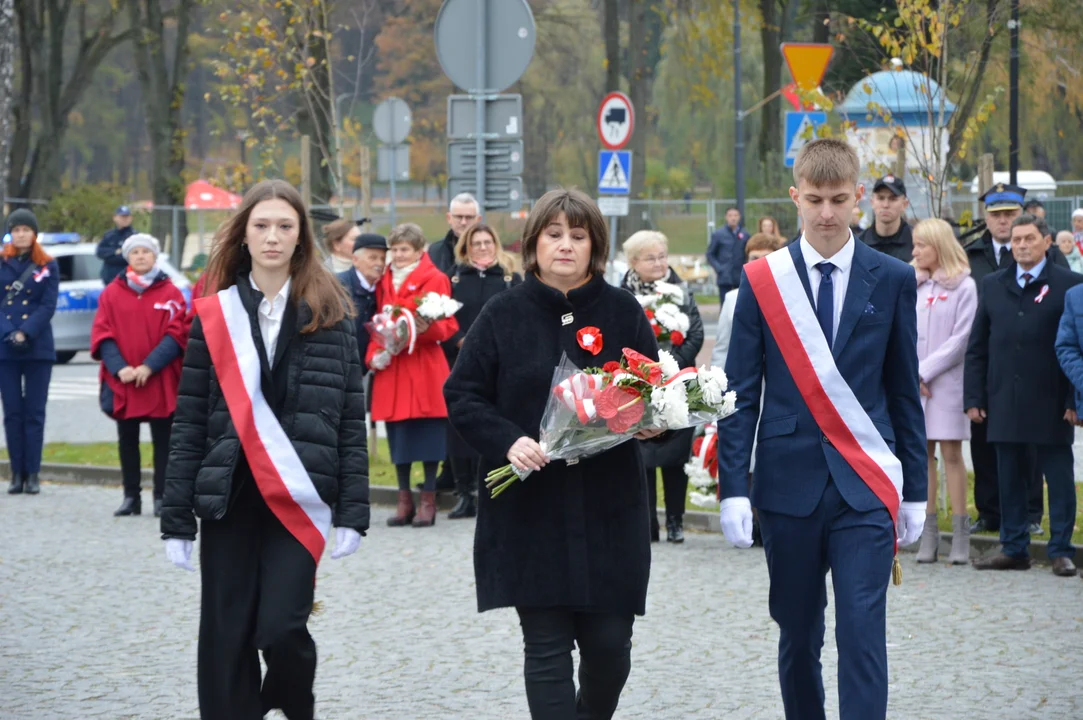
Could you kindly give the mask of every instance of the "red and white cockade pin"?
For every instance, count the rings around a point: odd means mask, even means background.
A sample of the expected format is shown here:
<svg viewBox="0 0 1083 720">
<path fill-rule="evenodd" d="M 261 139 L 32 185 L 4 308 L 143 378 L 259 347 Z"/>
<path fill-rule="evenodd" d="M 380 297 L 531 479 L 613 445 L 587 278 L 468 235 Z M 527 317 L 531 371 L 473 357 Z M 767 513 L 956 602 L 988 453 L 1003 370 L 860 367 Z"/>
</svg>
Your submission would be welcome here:
<svg viewBox="0 0 1083 720">
<path fill-rule="evenodd" d="M 580 347 L 595 356 L 599 354 L 603 348 L 603 336 L 599 328 L 592 326 L 586 326 L 577 331 L 577 340 Z"/>
<path fill-rule="evenodd" d="M 948 294 L 944 293 L 938 296 L 930 295 L 927 299 L 927 307 L 933 306 L 937 300 L 942 302 L 948 300 Z"/>
<path fill-rule="evenodd" d="M 35 282 L 39 283 L 45 278 L 50 276 L 50 272 L 48 267 L 43 267 L 32 276 Z"/>
<path fill-rule="evenodd" d="M 1041 303 L 1044 298 L 1049 292 L 1049 285 L 1045 283 L 1040 290 L 1034 301 L 1036 303 Z"/>
</svg>

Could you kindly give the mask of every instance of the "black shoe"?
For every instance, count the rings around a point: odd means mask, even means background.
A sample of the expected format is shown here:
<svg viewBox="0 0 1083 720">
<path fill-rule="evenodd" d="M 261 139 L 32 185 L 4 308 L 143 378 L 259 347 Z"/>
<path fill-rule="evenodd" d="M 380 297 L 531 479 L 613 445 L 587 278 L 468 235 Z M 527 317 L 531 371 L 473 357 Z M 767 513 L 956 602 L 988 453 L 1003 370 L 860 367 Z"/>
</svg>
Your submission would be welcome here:
<svg viewBox="0 0 1083 720">
<path fill-rule="evenodd" d="M 153 514 L 156 518 L 161 516 L 162 504 L 162 498 L 155 498 L 153 502 Z"/>
<path fill-rule="evenodd" d="M 477 514 L 477 507 L 475 495 L 468 493 L 460 494 L 457 504 L 448 514 L 448 519 L 474 518 Z"/>
<path fill-rule="evenodd" d="M 999 523 L 993 523 L 984 517 L 980 516 L 975 521 L 971 523 L 970 531 L 971 533 L 992 532 L 999 532 Z"/>
<path fill-rule="evenodd" d="M 1040 524 L 1036 522 L 1031 522 L 1029 525 L 1029 534 L 1033 536 L 1039 536 L 1044 535 L 1044 530 Z"/>
<path fill-rule="evenodd" d="M 34 495 L 39 494 L 40 490 L 39 473 L 32 473 L 27 476 L 24 488 L 25 493 Z"/>
<path fill-rule="evenodd" d="M 125 497 L 121 505 L 114 513 L 115 517 L 138 515 L 141 515 L 141 502 L 139 497 Z"/>
<path fill-rule="evenodd" d="M 22 494 L 24 491 L 24 477 L 20 474 L 13 474 L 7 492 L 10 494 Z"/>
<path fill-rule="evenodd" d="M 682 518 L 668 518 L 666 523 L 667 529 L 667 542 L 676 543 L 684 543 L 683 522 Z"/>
</svg>

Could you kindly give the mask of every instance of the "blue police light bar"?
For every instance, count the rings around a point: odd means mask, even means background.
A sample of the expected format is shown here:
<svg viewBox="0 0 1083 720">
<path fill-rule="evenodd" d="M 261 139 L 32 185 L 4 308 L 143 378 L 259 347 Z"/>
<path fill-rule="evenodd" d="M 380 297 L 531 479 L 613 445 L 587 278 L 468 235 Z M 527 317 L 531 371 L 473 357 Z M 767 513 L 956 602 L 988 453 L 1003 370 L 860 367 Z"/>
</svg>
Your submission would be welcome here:
<svg viewBox="0 0 1083 720">
<path fill-rule="evenodd" d="M 42 233 L 38 239 L 41 244 L 55 245 L 56 244 L 75 244 L 80 242 L 81 238 L 78 233 L 70 232 L 65 233 Z"/>
</svg>

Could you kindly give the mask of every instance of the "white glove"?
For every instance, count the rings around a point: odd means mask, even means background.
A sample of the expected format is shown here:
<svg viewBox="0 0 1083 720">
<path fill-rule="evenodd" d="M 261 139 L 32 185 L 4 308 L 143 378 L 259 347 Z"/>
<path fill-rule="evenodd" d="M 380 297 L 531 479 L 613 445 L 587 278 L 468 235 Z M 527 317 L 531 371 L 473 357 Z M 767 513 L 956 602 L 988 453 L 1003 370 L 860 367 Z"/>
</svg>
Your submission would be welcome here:
<svg viewBox="0 0 1083 720">
<path fill-rule="evenodd" d="M 331 559 L 336 560 L 349 556 L 358 550 L 361 540 L 361 534 L 352 528 L 338 527 L 336 530 L 336 544 L 331 554 Z"/>
<path fill-rule="evenodd" d="M 738 548 L 748 548 L 752 546 L 753 542 L 752 534 L 753 518 L 750 500 L 746 497 L 735 496 L 721 500 L 720 506 L 720 521 L 722 530 L 725 537 L 732 545 Z"/>
<path fill-rule="evenodd" d="M 165 540 L 165 550 L 167 559 L 172 563 L 179 568 L 194 572 L 195 568 L 192 565 L 190 559 L 193 547 L 193 541 L 183 539 L 171 538 Z"/>
<path fill-rule="evenodd" d="M 390 353 L 385 350 L 382 350 L 374 355 L 370 364 L 374 370 L 382 370 L 387 368 L 390 364 L 392 357 Z"/>
<path fill-rule="evenodd" d="M 897 518 L 897 535 L 900 545 L 907 546 L 917 541 L 921 536 L 926 518 L 926 502 L 901 502 Z"/>
</svg>

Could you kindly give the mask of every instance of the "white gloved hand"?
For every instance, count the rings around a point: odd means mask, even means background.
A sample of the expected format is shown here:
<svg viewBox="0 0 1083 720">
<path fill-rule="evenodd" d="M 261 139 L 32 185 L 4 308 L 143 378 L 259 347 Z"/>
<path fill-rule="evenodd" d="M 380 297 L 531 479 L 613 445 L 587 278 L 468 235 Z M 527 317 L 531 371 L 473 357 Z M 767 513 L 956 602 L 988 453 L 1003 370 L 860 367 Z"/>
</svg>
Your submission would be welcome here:
<svg viewBox="0 0 1083 720">
<path fill-rule="evenodd" d="M 390 353 L 385 350 L 382 350 L 374 355 L 370 364 L 374 370 L 382 370 L 387 368 L 390 364 L 392 357 Z"/>
<path fill-rule="evenodd" d="M 336 530 L 336 544 L 331 554 L 331 558 L 335 560 L 343 558 L 352 554 L 358 550 L 361 540 L 361 534 L 352 528 L 338 527 Z"/>
<path fill-rule="evenodd" d="M 725 537 L 732 545 L 738 548 L 750 548 L 753 543 L 752 533 L 753 517 L 749 498 L 736 496 L 721 500 L 720 506 L 720 521 L 722 530 Z"/>
<path fill-rule="evenodd" d="M 926 518 L 926 502 L 901 502 L 897 518 L 897 535 L 900 545 L 907 546 L 917 541 L 921 536 Z"/>
<path fill-rule="evenodd" d="M 193 547 L 193 541 L 184 539 L 170 538 L 165 541 L 165 550 L 167 559 L 172 563 L 179 568 L 194 572 L 196 570 L 192 565 L 190 560 Z"/>
</svg>

